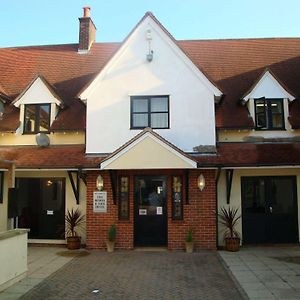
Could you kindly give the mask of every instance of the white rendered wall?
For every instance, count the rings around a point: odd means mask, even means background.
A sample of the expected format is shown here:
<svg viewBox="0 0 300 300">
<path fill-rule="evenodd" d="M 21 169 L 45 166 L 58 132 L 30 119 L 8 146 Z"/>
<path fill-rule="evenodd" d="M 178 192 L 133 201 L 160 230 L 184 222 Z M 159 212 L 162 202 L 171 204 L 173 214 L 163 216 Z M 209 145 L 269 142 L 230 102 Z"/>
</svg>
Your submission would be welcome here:
<svg viewBox="0 0 300 300">
<path fill-rule="evenodd" d="M 201 145 L 215 145 L 215 127 L 214 94 L 205 81 L 201 81 L 191 66 L 182 59 L 172 47 L 176 47 L 170 39 L 157 25 L 150 19 L 146 22 L 142 23 L 130 38 L 130 42 L 126 48 L 122 49 L 122 53 L 118 55 L 112 65 L 103 72 L 101 78 L 93 88 L 86 99 L 87 103 L 87 153 L 111 153 L 141 131 L 139 130 L 130 130 L 130 96 L 139 95 L 170 95 L 170 129 L 161 129 L 155 131 L 184 151 L 193 151 L 193 147 Z M 149 44 L 145 37 L 149 27 L 152 33 L 151 49 L 153 50 L 153 61 L 149 63 L 146 59 L 149 49 Z"/>
<path fill-rule="evenodd" d="M 14 283 L 18 280 L 20 280 L 25 277 L 27 270 L 27 230 L 16 229 L 9 231 L 0 233 L 0 264 L 1 268 L 0 275 L 0 291 L 1 291 Z"/>
</svg>

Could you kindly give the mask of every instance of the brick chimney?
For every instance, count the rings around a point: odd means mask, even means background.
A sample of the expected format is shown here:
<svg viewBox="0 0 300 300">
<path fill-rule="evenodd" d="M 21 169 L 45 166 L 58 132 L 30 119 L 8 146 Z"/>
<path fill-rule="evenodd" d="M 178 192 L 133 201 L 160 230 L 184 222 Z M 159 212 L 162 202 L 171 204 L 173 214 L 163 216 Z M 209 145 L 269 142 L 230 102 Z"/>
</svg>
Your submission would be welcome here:
<svg viewBox="0 0 300 300">
<path fill-rule="evenodd" d="M 93 22 L 90 17 L 90 7 L 83 7 L 83 17 L 79 18 L 80 25 L 79 30 L 79 43 L 78 52 L 83 54 L 88 53 L 92 45 L 96 38 L 96 28 Z"/>
</svg>

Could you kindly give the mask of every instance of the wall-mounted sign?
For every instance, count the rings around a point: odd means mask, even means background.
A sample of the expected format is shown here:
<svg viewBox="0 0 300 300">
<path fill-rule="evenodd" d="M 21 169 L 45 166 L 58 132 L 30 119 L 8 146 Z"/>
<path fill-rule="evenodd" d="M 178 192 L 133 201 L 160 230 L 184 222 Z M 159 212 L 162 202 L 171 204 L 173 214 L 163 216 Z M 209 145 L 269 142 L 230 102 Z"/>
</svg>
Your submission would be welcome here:
<svg viewBox="0 0 300 300">
<path fill-rule="evenodd" d="M 93 193 L 93 212 L 100 213 L 106 213 L 107 211 L 107 192 L 105 191 L 97 191 Z"/>
<path fill-rule="evenodd" d="M 156 214 L 158 215 L 162 215 L 163 214 L 163 210 L 162 207 L 156 207 Z"/>
</svg>

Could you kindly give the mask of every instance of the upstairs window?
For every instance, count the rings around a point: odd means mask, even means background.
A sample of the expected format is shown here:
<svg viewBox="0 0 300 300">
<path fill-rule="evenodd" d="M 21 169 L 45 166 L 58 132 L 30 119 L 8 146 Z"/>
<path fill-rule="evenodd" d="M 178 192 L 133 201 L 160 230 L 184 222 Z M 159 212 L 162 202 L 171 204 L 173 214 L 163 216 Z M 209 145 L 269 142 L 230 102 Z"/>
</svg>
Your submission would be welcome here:
<svg viewBox="0 0 300 300">
<path fill-rule="evenodd" d="M 283 99 L 271 99 L 262 98 L 258 99 L 255 99 L 255 107 L 256 125 L 256 129 L 263 130 L 277 130 L 284 129 L 284 122 L 283 103 Z"/>
<path fill-rule="evenodd" d="M 24 133 L 34 133 L 45 132 L 49 132 L 50 128 L 50 104 L 27 104 L 29 105 L 25 105 L 24 118 Z"/>
<path fill-rule="evenodd" d="M 169 128 L 169 96 L 132 96 L 131 99 L 131 129 L 142 129 L 148 127 L 155 129 L 165 129 Z"/>
</svg>

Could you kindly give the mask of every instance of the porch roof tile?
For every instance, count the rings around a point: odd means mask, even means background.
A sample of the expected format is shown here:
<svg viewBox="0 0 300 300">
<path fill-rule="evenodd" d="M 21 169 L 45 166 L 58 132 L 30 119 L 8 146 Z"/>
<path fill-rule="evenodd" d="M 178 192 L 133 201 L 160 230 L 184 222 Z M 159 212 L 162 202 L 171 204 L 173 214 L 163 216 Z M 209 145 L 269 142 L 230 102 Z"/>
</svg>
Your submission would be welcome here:
<svg viewBox="0 0 300 300">
<path fill-rule="evenodd" d="M 300 165 L 300 143 L 255 143 L 218 143 L 216 154 L 205 154 L 192 156 L 198 163 L 198 167 L 241 167 L 272 166 L 295 166 Z M 22 146 L 0 147 L 0 163 L 7 161 L 15 163 L 17 169 L 53 169 L 64 168 L 69 169 L 76 168 L 100 168 L 99 164 L 106 157 L 102 156 L 94 156 L 86 155 L 84 145 L 68 145 L 64 146 L 51 146 L 46 148 L 42 148 L 35 146 Z"/>
</svg>

